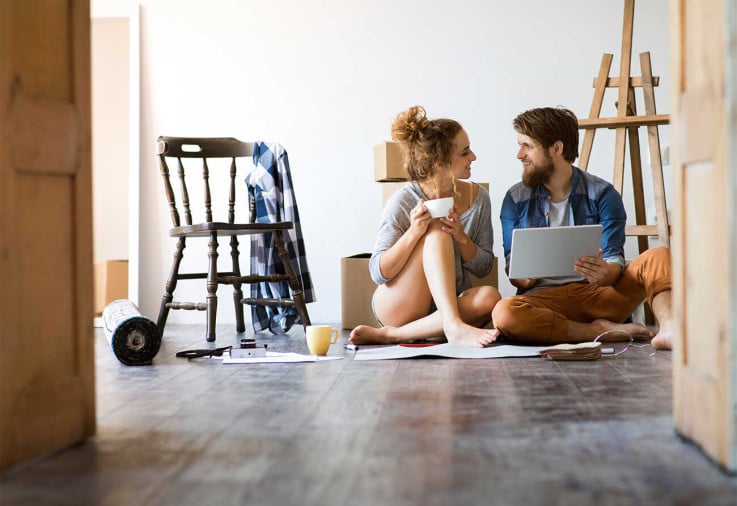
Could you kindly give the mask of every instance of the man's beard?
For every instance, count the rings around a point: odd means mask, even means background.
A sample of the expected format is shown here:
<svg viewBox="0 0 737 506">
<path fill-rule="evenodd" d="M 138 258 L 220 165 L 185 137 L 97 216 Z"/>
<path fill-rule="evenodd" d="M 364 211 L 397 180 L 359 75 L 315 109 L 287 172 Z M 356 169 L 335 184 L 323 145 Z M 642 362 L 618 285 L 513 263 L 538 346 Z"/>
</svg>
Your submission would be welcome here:
<svg viewBox="0 0 737 506">
<path fill-rule="evenodd" d="M 553 172 L 554 168 L 552 161 L 552 158 L 548 158 L 540 165 L 531 165 L 532 170 L 523 170 L 522 179 L 523 184 L 529 187 L 536 187 L 548 183 Z"/>
</svg>

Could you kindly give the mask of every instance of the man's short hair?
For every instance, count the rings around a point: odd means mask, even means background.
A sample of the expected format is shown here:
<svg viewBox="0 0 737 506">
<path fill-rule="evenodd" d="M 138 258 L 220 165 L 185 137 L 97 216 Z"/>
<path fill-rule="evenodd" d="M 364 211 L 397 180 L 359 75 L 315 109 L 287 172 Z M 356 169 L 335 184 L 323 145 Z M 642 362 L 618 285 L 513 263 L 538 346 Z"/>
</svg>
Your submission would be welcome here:
<svg viewBox="0 0 737 506">
<path fill-rule="evenodd" d="M 538 142 L 546 149 L 550 147 L 557 141 L 561 141 L 563 145 L 563 157 L 572 164 L 578 156 L 579 128 L 576 115 L 568 109 L 560 106 L 555 108 L 550 107 L 530 109 L 518 115 L 513 121 L 513 127 L 517 133 L 528 136 Z"/>
</svg>

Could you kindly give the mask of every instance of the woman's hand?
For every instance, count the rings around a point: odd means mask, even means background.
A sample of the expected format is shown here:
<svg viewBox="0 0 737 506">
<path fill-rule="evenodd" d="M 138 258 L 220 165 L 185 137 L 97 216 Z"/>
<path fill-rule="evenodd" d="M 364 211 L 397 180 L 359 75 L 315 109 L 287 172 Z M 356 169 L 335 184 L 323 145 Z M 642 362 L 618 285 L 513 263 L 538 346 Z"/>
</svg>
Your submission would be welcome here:
<svg viewBox="0 0 737 506">
<path fill-rule="evenodd" d="M 426 232 L 431 222 L 432 218 L 424 205 L 424 200 L 420 199 L 418 203 L 410 212 L 410 230 L 419 238 Z"/>
<path fill-rule="evenodd" d="M 461 225 L 460 217 L 457 213 L 455 206 L 450 211 L 448 217 L 443 218 L 439 218 L 442 224 L 442 230 L 452 236 L 455 242 L 462 246 L 469 244 L 470 240 L 463 229 Z"/>
</svg>

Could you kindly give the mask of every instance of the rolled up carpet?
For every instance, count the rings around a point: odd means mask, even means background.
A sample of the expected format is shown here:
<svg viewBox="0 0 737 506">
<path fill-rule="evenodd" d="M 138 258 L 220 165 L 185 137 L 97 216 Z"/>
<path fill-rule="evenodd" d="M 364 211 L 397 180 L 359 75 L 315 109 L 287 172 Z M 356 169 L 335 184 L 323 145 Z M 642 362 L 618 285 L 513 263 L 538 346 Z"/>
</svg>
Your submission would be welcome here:
<svg viewBox="0 0 737 506">
<path fill-rule="evenodd" d="M 104 332 L 110 343 L 114 353 L 120 362 L 126 365 L 144 365 L 151 364 L 153 359 L 160 349 L 161 341 L 161 336 L 155 323 L 141 314 L 137 307 L 132 301 L 125 299 L 121 299 L 110 302 L 102 311 L 102 319 Z"/>
</svg>

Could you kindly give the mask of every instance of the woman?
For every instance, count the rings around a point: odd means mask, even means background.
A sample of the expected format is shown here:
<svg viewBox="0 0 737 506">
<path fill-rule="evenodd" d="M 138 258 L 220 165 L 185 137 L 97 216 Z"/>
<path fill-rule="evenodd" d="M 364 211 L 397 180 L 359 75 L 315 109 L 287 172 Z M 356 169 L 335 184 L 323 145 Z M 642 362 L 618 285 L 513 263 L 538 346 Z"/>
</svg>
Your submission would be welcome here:
<svg viewBox="0 0 737 506">
<path fill-rule="evenodd" d="M 450 342 L 479 347 L 491 344 L 499 334 L 495 329 L 480 328 L 489 322 L 492 309 L 501 296 L 492 286 L 471 287 L 468 271 L 479 277 L 486 276 L 493 266 L 493 237 L 489 194 L 483 187 L 462 180 L 471 177 L 470 165 L 477 158 L 470 148 L 468 136 L 459 123 L 449 119 L 428 120 L 424 108 L 415 106 L 397 116 L 392 126 L 392 138 L 401 144 L 405 168 L 411 181 L 391 196 L 385 207 L 374 250 L 369 265 L 371 276 L 378 286 L 373 298 L 373 310 L 382 327 L 357 326 L 351 333 L 350 341 L 355 344 L 382 344 L 407 342 L 419 339 L 443 336 Z M 425 200 L 454 197 L 454 206 L 446 218 L 432 218 L 424 205 Z"/>
</svg>

